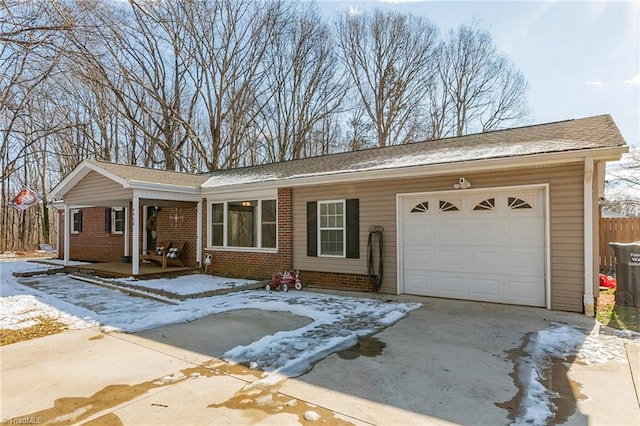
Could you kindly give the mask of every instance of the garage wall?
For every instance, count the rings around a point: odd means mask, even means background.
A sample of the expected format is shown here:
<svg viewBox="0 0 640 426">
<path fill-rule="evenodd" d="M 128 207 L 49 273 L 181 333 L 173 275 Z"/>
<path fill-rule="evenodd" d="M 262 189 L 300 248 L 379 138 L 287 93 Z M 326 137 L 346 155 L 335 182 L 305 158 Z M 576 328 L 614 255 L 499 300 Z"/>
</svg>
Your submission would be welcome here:
<svg viewBox="0 0 640 426">
<path fill-rule="evenodd" d="M 460 174 L 444 176 L 393 180 L 297 188 L 293 189 L 293 236 L 293 264 L 296 269 L 337 273 L 366 274 L 366 257 L 368 230 L 371 225 L 384 226 L 384 272 L 382 292 L 396 293 L 397 258 L 396 194 L 403 193 L 452 190 Z M 576 163 L 560 166 L 534 168 L 479 174 L 464 174 L 465 178 L 472 183 L 473 189 L 547 183 L 550 189 L 551 263 L 551 308 L 557 310 L 581 312 L 584 281 L 583 238 L 583 163 Z M 306 202 L 310 201 L 357 198 L 360 202 L 360 259 L 353 259 L 306 257 Z"/>
</svg>

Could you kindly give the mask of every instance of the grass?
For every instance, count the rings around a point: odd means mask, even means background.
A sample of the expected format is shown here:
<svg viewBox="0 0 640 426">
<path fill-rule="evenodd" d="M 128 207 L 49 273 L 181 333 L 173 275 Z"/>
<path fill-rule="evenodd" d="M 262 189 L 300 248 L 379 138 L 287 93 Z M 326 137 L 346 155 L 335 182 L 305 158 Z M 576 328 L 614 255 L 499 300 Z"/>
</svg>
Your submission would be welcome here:
<svg viewBox="0 0 640 426">
<path fill-rule="evenodd" d="M 617 306 L 615 303 L 615 289 L 602 290 L 598 299 L 598 308 L 596 314 L 596 319 L 602 324 L 616 329 L 640 332 L 640 307 Z"/>
<path fill-rule="evenodd" d="M 52 318 L 41 316 L 34 318 L 37 322 L 35 325 L 17 330 L 9 329 L 0 329 L 0 346 L 7 345 L 40 337 L 56 334 L 68 329 L 67 325 Z"/>
</svg>

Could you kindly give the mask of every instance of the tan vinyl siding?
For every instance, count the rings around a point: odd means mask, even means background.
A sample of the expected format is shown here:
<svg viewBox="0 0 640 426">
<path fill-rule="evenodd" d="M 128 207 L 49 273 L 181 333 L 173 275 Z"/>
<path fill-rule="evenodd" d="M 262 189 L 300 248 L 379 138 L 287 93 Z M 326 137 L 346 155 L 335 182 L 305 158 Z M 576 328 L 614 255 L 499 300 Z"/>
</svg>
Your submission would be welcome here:
<svg viewBox="0 0 640 426">
<path fill-rule="evenodd" d="M 395 293 L 397 288 L 397 261 L 396 194 L 438 191 L 451 191 L 460 176 L 454 175 L 325 186 L 293 188 L 294 220 L 294 268 L 303 270 L 361 274 L 366 273 L 367 242 L 368 230 L 371 225 L 384 226 L 384 263 L 383 292 Z M 474 174 L 465 174 L 465 178 L 472 183 L 473 189 L 549 183 L 551 250 L 551 307 L 558 310 L 581 311 L 584 281 L 583 234 L 583 164 L 576 163 L 562 166 L 532 168 L 524 170 Z M 306 256 L 306 202 L 311 201 L 360 198 L 360 259 L 349 259 Z"/>
<path fill-rule="evenodd" d="M 121 185 L 108 178 L 101 175 L 93 171 L 91 171 L 71 190 L 66 194 L 64 199 L 66 204 L 70 205 L 77 204 L 83 204 L 100 203 L 109 200 L 131 200 L 132 196 L 132 190 L 123 189 Z M 105 205 L 103 204 L 95 204 L 98 205 Z"/>
</svg>

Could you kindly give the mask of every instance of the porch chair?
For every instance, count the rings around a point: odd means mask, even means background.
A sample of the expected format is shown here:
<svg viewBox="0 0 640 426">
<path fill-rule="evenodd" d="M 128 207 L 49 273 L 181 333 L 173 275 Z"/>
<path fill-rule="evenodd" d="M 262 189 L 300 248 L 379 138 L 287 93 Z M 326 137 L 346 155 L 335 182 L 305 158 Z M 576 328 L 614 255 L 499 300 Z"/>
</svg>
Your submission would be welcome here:
<svg viewBox="0 0 640 426">
<path fill-rule="evenodd" d="M 186 242 L 182 241 L 182 242 L 171 243 L 171 246 L 166 254 L 164 268 L 168 265 L 173 266 L 184 266 L 183 262 L 180 259 L 185 250 Z"/>
<path fill-rule="evenodd" d="M 164 269 L 166 266 L 166 256 L 171 248 L 172 242 L 160 241 L 156 244 L 156 249 L 148 254 L 144 255 L 140 255 L 140 261 L 145 260 L 161 264 Z"/>
</svg>

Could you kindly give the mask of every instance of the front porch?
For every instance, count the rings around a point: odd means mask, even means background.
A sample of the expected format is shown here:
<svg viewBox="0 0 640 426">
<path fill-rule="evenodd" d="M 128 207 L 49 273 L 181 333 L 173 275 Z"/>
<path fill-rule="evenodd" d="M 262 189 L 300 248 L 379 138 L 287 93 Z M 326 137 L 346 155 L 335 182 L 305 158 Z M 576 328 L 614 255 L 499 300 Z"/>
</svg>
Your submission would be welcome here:
<svg viewBox="0 0 640 426">
<path fill-rule="evenodd" d="M 57 204 L 60 213 L 57 249 L 66 267 L 73 260 L 101 263 L 100 271 L 116 276 L 135 276 L 164 275 L 192 269 L 200 266 L 202 256 L 203 208 L 200 186 L 208 177 L 108 163 L 92 160 L 85 160 L 51 192 L 51 197 L 59 200 Z M 161 267 L 144 263 L 143 256 L 150 256 L 160 245 L 164 245 L 163 253 L 158 254 L 174 261 L 172 267 L 162 271 Z M 120 257 L 132 259 L 130 264 L 118 264 Z"/>
<path fill-rule="evenodd" d="M 149 279 L 166 277 L 187 274 L 198 270 L 197 268 L 189 267 L 168 266 L 164 269 L 161 265 L 149 262 L 140 262 L 137 273 L 134 273 L 132 264 L 121 262 L 106 262 L 104 263 L 95 263 L 80 265 L 66 266 L 64 270 L 71 271 L 79 271 L 102 277 L 113 278 L 122 278 L 133 277 L 139 279 Z"/>
</svg>

